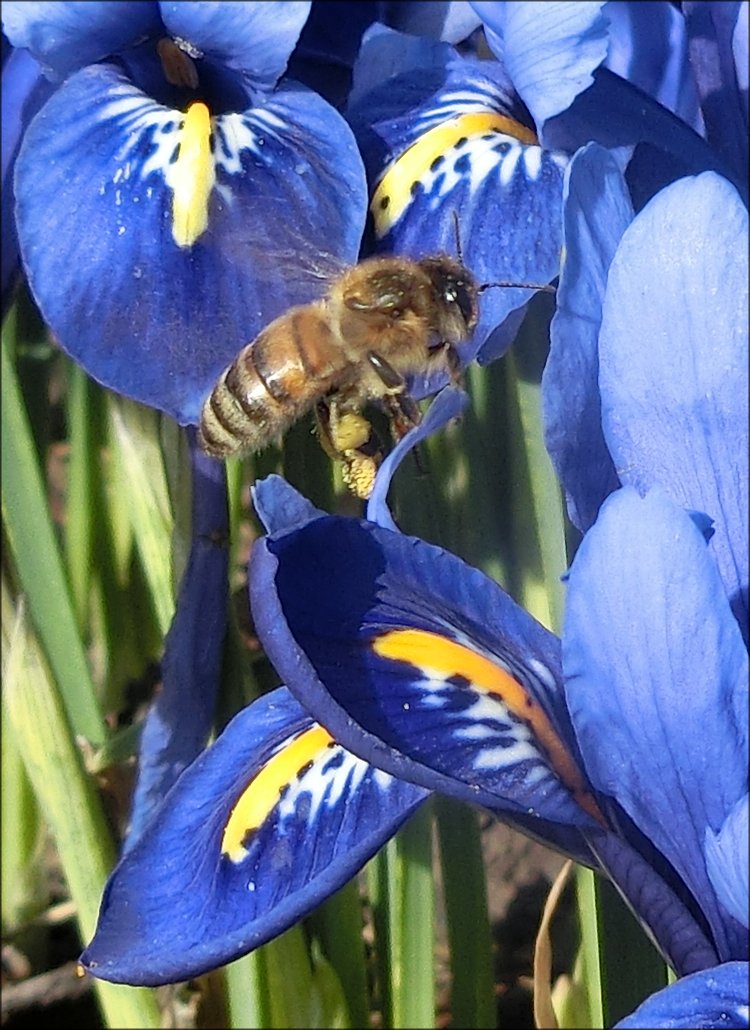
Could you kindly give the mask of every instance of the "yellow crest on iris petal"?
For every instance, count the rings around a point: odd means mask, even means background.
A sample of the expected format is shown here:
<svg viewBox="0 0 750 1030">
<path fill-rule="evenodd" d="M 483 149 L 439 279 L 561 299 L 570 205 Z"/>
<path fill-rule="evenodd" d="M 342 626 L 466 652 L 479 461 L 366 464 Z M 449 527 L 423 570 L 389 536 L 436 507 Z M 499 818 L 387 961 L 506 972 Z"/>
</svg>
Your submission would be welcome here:
<svg viewBox="0 0 750 1030">
<path fill-rule="evenodd" d="M 188 108 L 179 136 L 177 157 L 168 175 L 168 183 L 173 192 L 172 211 L 172 234 L 177 245 L 182 248 L 191 247 L 207 228 L 209 198 L 215 182 L 215 168 L 211 145 L 211 118 L 207 106 L 201 102 L 195 102 Z"/>
</svg>

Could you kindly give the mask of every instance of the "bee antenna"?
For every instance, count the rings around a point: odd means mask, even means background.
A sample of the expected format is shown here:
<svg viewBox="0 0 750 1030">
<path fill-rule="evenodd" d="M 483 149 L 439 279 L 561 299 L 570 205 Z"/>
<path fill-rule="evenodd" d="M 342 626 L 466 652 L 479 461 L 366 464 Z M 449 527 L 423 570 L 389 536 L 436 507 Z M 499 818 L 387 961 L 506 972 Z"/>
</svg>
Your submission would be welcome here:
<svg viewBox="0 0 750 1030">
<path fill-rule="evenodd" d="M 477 293 L 481 293 L 490 288 L 520 288 L 540 291 L 547 293 L 556 293 L 557 287 L 552 284 L 527 283 L 523 283 L 507 281 L 500 281 L 498 282 L 485 283 L 477 286 Z"/>
<path fill-rule="evenodd" d="M 463 260 L 460 236 L 460 231 L 458 214 L 455 208 L 451 212 L 453 218 L 456 246 L 456 251 L 459 263 L 462 267 L 464 263 Z"/>
</svg>

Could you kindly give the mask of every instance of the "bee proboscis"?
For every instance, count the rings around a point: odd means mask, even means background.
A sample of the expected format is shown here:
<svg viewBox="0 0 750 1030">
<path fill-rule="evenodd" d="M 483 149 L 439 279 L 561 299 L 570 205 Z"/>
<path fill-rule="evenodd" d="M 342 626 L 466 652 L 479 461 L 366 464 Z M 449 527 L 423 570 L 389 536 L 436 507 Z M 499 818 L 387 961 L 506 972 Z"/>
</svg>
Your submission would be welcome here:
<svg viewBox="0 0 750 1030">
<path fill-rule="evenodd" d="M 289 309 L 264 328 L 221 375 L 203 406 L 199 428 L 199 443 L 208 454 L 221 458 L 255 452 L 280 439 L 289 427 L 310 410 L 316 411 L 323 449 L 343 462 L 349 487 L 360 496 L 368 496 L 379 460 L 378 447 L 373 443 L 371 426 L 362 413 L 367 404 L 376 404 L 387 412 L 396 435 L 402 435 L 419 420 L 419 411 L 407 391 L 408 376 L 444 372 L 455 377 L 458 365 L 455 346 L 469 337 L 477 321 L 479 289 L 471 273 L 452 257 L 440 255 L 416 261 L 401 257 L 379 257 L 364 260 L 333 281 L 322 300 Z"/>
</svg>

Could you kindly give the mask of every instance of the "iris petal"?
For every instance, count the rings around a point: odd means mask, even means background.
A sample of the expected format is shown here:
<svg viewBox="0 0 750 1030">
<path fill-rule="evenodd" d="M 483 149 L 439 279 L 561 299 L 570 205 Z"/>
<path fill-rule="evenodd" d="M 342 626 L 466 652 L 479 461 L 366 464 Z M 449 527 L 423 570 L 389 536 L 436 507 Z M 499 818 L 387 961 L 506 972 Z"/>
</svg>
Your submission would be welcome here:
<svg viewBox="0 0 750 1030">
<path fill-rule="evenodd" d="M 459 255 L 479 283 L 546 284 L 558 274 L 560 258 L 562 181 L 567 155 L 541 149 L 529 127 L 520 120 L 521 110 L 492 64 L 454 57 L 441 69 L 437 61 L 426 76 L 423 70 L 402 74 L 363 100 L 359 108 L 350 114 L 374 187 L 371 209 L 378 246 L 417 258 L 440 252 Z M 490 289 L 482 295 L 479 321 L 471 340 L 457 349 L 464 365 L 474 358 L 491 331 L 532 297 L 530 289 L 506 288 Z M 411 385 L 417 397 L 435 391 L 446 382 L 425 379 Z"/>
<path fill-rule="evenodd" d="M 246 74 L 255 88 L 266 91 L 271 90 L 285 70 L 290 55 L 310 12 L 310 0 L 277 2 L 271 5 L 261 2 L 234 2 L 230 4 L 210 4 L 180 0 L 180 2 L 160 2 L 159 6 L 164 23 L 170 34 L 187 41 L 206 55 L 217 59 L 223 64 Z"/>
<path fill-rule="evenodd" d="M 745 794 L 735 805 L 717 834 L 708 829 L 706 835 L 706 858 L 708 873 L 720 901 L 736 920 L 744 925 L 748 924 L 748 899 L 750 895 L 748 869 L 748 794 Z"/>
<path fill-rule="evenodd" d="M 687 38 L 684 14 L 672 4 L 659 0 L 645 4 L 634 4 L 616 0 L 607 4 L 606 13 L 609 23 L 609 46 L 605 64 L 612 71 L 636 85 L 673 112 L 696 131 L 701 132 L 703 127 L 695 81 L 687 54 Z"/>
<path fill-rule="evenodd" d="M 2 6 L 3 30 L 14 46 L 27 48 L 50 73 L 62 78 L 74 71 L 134 44 L 142 38 L 159 33 L 161 26 L 157 4 L 138 0 L 111 0 L 103 2 L 41 2 L 32 4 L 10 0 Z"/>
<path fill-rule="evenodd" d="M 673 865 L 703 909 L 722 959 L 741 957 L 747 945 L 746 932 L 720 912 L 704 865 L 704 827 L 720 828 L 734 804 L 747 788 L 747 654 L 705 541 L 689 515 L 674 505 L 661 491 L 653 490 L 643 500 L 630 488 L 623 488 L 606 501 L 595 526 L 587 533 L 573 563 L 569 580 L 563 648 L 567 700 L 589 776 L 597 789 L 618 799 L 635 823 Z"/>
<path fill-rule="evenodd" d="M 372 493 L 367 504 L 367 519 L 387 529 L 397 530 L 386 501 L 392 478 L 407 453 L 428 437 L 444 426 L 447 422 L 461 414 L 469 402 L 468 396 L 459 387 L 447 386 L 436 396 L 421 422 L 404 436 L 385 459 L 377 473 Z"/>
<path fill-rule="evenodd" d="M 607 54 L 607 20 L 602 13 L 603 2 L 550 2 L 542 4 L 527 2 L 501 4 L 483 1 L 470 3 L 489 28 L 488 40 L 493 49 L 497 48 L 517 91 L 533 115 L 539 129 L 547 119 L 567 109 L 578 94 L 590 86 L 593 73 Z"/>
<path fill-rule="evenodd" d="M 140 841 L 115 869 L 107 886 L 94 939 L 81 957 L 82 964 L 97 977 L 117 982 L 152 985 L 188 979 L 245 954 L 286 929 L 351 877 L 422 801 L 426 792 L 366 766 L 334 742 L 282 688 L 254 702 L 232 720 L 218 739 L 179 779 Z"/>
<path fill-rule="evenodd" d="M 736 30 L 742 18 L 747 19 L 747 4 L 736 2 L 708 5 L 692 2 L 686 3 L 684 7 L 688 33 L 690 58 L 699 91 L 708 140 L 730 165 L 741 182 L 747 182 L 748 172 L 747 136 L 748 130 L 747 92 L 742 97 L 739 76 L 746 75 L 747 55 L 745 50 L 742 71 L 735 61 Z"/>
<path fill-rule="evenodd" d="M 417 540 L 351 519 L 323 518 L 298 531 L 256 543 L 251 560 L 251 599 L 256 626 L 266 651 L 282 676 L 289 672 L 289 689 L 348 747 L 370 763 L 429 788 L 491 807 L 526 831 L 578 855 L 586 853 L 573 827 L 596 824 L 601 817 L 579 774 L 576 755 L 570 751 L 567 712 L 561 708 L 557 664 L 557 640 L 510 600 L 496 585 L 449 554 Z"/>
<path fill-rule="evenodd" d="M 208 227 L 192 245 L 178 246 L 172 234 L 172 160 L 182 115 L 145 98 L 113 65 L 97 65 L 74 75 L 53 96 L 28 129 L 18 161 L 16 179 L 19 238 L 31 285 L 44 316 L 65 349 L 101 383 L 171 414 L 183 423 L 196 421 L 204 398 L 221 372 L 266 323 L 294 303 L 306 302 L 323 293 L 326 278 L 357 257 L 367 197 L 361 163 L 346 123 L 320 98 L 303 88 L 277 91 L 264 107 L 218 117 L 213 124 L 215 139 L 215 187 L 207 193 Z"/>
<path fill-rule="evenodd" d="M 748 1027 L 748 1011 L 747 994 L 748 966 L 746 962 L 730 962 L 687 976 L 650 997 L 630 1015 L 616 1024 L 615 1030 L 636 1030 L 643 1027 L 693 1030 L 731 1030 Z"/>
<path fill-rule="evenodd" d="M 481 17 L 466 2 L 444 2 L 427 4 L 420 2 L 406 2 L 387 0 L 382 6 L 381 20 L 391 27 L 404 33 L 446 41 L 455 44 L 467 38 L 481 23 Z"/>
<path fill-rule="evenodd" d="M 2 133 L 2 218 L 0 222 L 0 230 L 2 234 L 2 263 L 0 267 L 2 294 L 2 310 L 4 314 L 12 292 L 12 287 L 20 265 L 20 258 L 15 223 L 15 195 L 13 185 L 14 166 L 26 126 L 48 97 L 54 87 L 42 75 L 41 67 L 28 51 L 9 48 L 6 56 L 6 44 L 3 38 L 2 95 L 2 115 L 0 122 Z"/>
<path fill-rule="evenodd" d="M 623 232 L 633 217 L 628 191 L 613 155 L 593 143 L 576 153 L 566 176 L 564 207 L 565 258 L 557 293 L 557 308 L 550 327 L 550 351 L 542 379 L 545 442 L 566 493 L 569 518 L 582 531 L 589 529 L 604 498 L 620 484 L 602 434 L 598 371 L 598 339 L 608 268 Z"/>
<path fill-rule="evenodd" d="M 670 966 L 681 976 L 715 965 L 718 961 L 716 952 L 706 935 L 705 924 L 690 897 L 680 897 L 661 874 L 667 872 L 673 875 L 673 871 L 661 869 L 658 873 L 651 863 L 655 856 L 651 855 L 646 859 L 621 839 L 612 834 L 603 834 L 595 832 L 586 835 L 597 858 L 632 911 Z M 676 881 L 674 885 L 681 895 L 685 895 L 684 885 Z"/>
<path fill-rule="evenodd" d="M 265 528 L 268 533 L 280 533 L 303 525 L 315 518 L 323 516 L 327 514 L 314 506 L 279 475 L 271 475 L 257 482 L 252 486 L 252 496 L 255 509 Z"/>
<path fill-rule="evenodd" d="M 137 780 L 125 850 L 133 848 L 153 813 L 180 774 L 205 746 L 212 726 L 219 684 L 228 606 L 227 587 L 228 571 L 226 477 L 224 466 L 204 455 L 191 439 L 191 458 L 193 473 L 192 541 L 190 555 L 180 588 L 175 614 L 165 641 L 165 650 L 162 662 L 162 685 L 146 717 L 140 743 Z"/>
<path fill-rule="evenodd" d="M 610 268 L 600 336 L 600 379 L 603 432 L 622 482 L 635 485 L 641 493 L 659 482 L 679 505 L 708 513 L 716 529 L 710 545 L 741 627 L 748 627 L 748 468 L 747 445 L 748 405 L 748 291 L 747 212 L 731 185 L 709 172 L 700 178 L 681 180 L 659 194 L 626 231 Z"/>
</svg>

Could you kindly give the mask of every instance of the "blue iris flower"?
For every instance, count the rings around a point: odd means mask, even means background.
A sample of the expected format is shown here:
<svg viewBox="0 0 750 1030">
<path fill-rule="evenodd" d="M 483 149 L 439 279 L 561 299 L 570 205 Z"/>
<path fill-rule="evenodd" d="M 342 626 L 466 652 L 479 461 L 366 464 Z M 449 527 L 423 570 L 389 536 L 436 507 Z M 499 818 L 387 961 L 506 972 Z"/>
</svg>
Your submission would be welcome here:
<svg viewBox="0 0 750 1030">
<path fill-rule="evenodd" d="M 151 984 L 194 974 L 264 942 L 334 889 L 433 790 L 484 805 L 513 825 L 610 876 L 681 979 L 626 1026 L 690 1011 L 700 1025 L 740 1025 L 747 965 L 747 863 L 742 838 L 747 818 L 747 654 L 734 604 L 747 588 L 747 533 L 746 390 L 741 388 L 746 356 L 746 212 L 732 186 L 712 174 L 674 183 L 622 230 L 609 270 L 597 342 L 610 371 L 588 379 L 599 395 L 604 437 L 623 482 L 603 495 L 567 577 L 568 600 L 562 642 L 542 628 L 492 581 L 446 552 L 395 531 L 380 492 L 370 504 L 370 521 L 325 516 L 275 478 L 256 487 L 256 503 L 270 534 L 254 548 L 250 591 L 258 632 L 288 687 L 241 712 L 215 744 L 182 775 L 159 814 L 111 878 L 95 937 L 82 959 L 89 970 L 107 979 Z M 611 237 L 611 216 L 594 190 L 587 217 L 570 218 L 569 246 L 583 247 Z M 607 173 L 610 157 L 594 148 L 572 163 L 568 205 L 576 209 L 575 168 L 590 175 L 593 161 Z M 659 288 L 659 304 L 633 303 L 651 283 Z M 727 573 L 726 553 L 732 554 L 741 589 Z M 576 278 L 576 262 L 562 270 Z"/>
<path fill-rule="evenodd" d="M 291 305 L 320 295 L 320 278 L 357 258 L 366 207 L 365 183 L 360 157 L 346 122 L 321 96 L 283 74 L 309 13 L 310 3 L 91 3 L 11 4 L 3 5 L 3 30 L 15 47 L 27 49 L 60 85 L 26 127 L 15 165 L 16 228 L 26 275 L 42 314 L 63 347 L 99 381 L 121 393 L 164 410 L 184 424 L 196 421 L 202 402 L 221 371 L 262 326 Z"/>
</svg>

